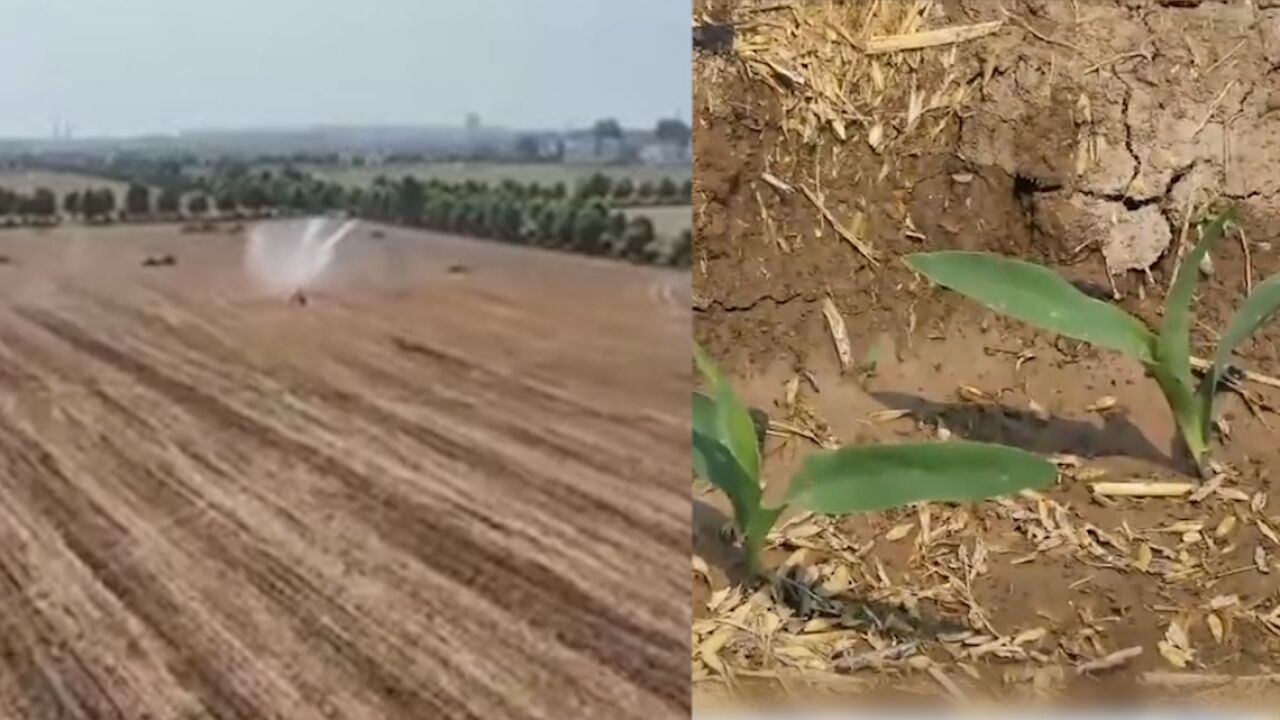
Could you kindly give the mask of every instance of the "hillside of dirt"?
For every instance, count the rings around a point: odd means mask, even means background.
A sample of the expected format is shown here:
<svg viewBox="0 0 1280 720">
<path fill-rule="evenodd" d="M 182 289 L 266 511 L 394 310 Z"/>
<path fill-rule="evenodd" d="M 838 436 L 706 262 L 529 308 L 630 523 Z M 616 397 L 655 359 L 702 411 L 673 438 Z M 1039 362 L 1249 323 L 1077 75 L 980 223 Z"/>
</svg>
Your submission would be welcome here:
<svg viewBox="0 0 1280 720">
<path fill-rule="evenodd" d="M 1157 321 L 1173 270 L 1195 235 L 1195 221 L 1213 201 L 1233 205 L 1240 220 L 1206 266 L 1195 304 L 1194 352 L 1203 358 L 1250 287 L 1280 270 L 1280 5 L 1270 2 L 1064 0 L 905 2 L 848 1 L 831 3 L 699 2 L 697 20 L 733 27 L 733 48 L 695 58 L 694 335 L 734 375 L 748 401 L 772 414 L 765 478 L 776 493 L 801 458 L 821 445 L 955 437 L 1010 443 L 1053 457 L 1064 471 L 1052 491 L 969 507 L 929 506 L 855 518 L 798 518 L 774 537 L 775 564 L 816 592 L 809 602 L 733 582 L 735 555 L 718 534 L 728 508 L 718 494 L 695 485 L 699 522 L 695 583 L 694 706 L 742 698 L 887 697 L 1112 700 L 1185 694 L 1210 700 L 1252 698 L 1280 679 L 1273 671 L 1280 640 L 1278 502 L 1277 383 L 1247 381 L 1221 398 L 1215 479 L 1206 490 L 1195 484 L 1162 396 L 1137 363 L 997 317 L 909 272 L 900 257 L 926 249 L 988 250 L 1043 263 L 1150 322 Z M 1270 378 L 1280 375 L 1280 323 L 1272 323 L 1238 350 L 1240 366 Z M 1196 491 L 1160 498 L 1099 497 L 1089 488 L 1099 480 L 1192 483 Z M 828 301 L 848 330 L 856 367 L 841 368 L 824 306 Z"/>
<path fill-rule="evenodd" d="M 686 558 L 688 502 L 680 479 L 688 465 L 687 275 L 398 229 L 361 226 L 341 244 L 331 271 L 302 306 L 259 293 L 245 278 L 241 236 L 181 234 L 174 226 L 3 232 L 0 239 L 0 448 L 0 716 L 20 718 L 463 718 L 674 717 L 688 712 Z"/>
</svg>

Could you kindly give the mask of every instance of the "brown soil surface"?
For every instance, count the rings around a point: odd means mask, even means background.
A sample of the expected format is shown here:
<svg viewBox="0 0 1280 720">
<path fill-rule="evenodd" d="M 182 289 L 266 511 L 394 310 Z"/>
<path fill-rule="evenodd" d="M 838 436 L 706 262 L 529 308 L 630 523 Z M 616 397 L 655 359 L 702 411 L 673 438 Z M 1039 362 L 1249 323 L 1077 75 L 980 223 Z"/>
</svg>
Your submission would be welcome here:
<svg viewBox="0 0 1280 720">
<path fill-rule="evenodd" d="M 242 239 L 226 235 L 183 236 L 175 226 L 0 233 L 0 251 L 12 260 L 0 269 L 0 618 L 0 716 L 29 718 L 674 718 L 687 713 L 687 500 L 681 478 L 688 465 L 687 275 L 389 228 L 380 242 L 359 229 L 340 246 L 333 271 L 304 307 L 255 293 L 242 272 Z M 143 268 L 143 258 L 166 254 L 177 264 Z"/>
<path fill-rule="evenodd" d="M 1087 480 L 1191 480 L 1169 413 L 1155 385 L 1136 363 L 1003 320 L 914 276 L 899 259 L 912 251 L 951 248 L 991 250 L 1047 264 L 1107 295 L 1113 282 L 1125 309 L 1157 321 L 1188 209 L 1215 198 L 1235 205 L 1243 232 L 1220 244 L 1195 304 L 1197 354 L 1204 357 L 1251 282 L 1280 271 L 1280 7 L 1274 3 L 1048 1 L 1010 3 L 930 2 L 924 29 L 1004 19 L 996 33 L 954 46 L 866 58 L 843 38 L 860 30 L 870 3 L 698 3 L 705 20 L 738 24 L 735 52 L 695 59 L 694 336 L 735 375 L 746 398 L 778 419 L 845 443 L 922 439 L 945 433 L 1079 458 L 1044 497 L 800 523 L 800 533 L 774 537 L 775 562 L 801 549 L 795 572 L 821 583 L 841 573 L 848 581 L 835 609 L 799 611 L 764 591 L 754 608 L 726 577 L 737 557 L 717 536 L 726 506 L 718 495 L 695 487 L 699 555 L 710 564 L 709 577 L 695 571 L 695 708 L 731 696 L 811 698 L 817 686 L 838 696 L 898 695 L 1082 699 L 1152 697 L 1171 692 L 1138 683 L 1152 672 L 1180 672 L 1189 692 L 1248 699 L 1280 658 L 1276 470 L 1280 471 L 1278 390 L 1249 383 L 1253 407 L 1227 393 L 1218 408 L 1231 433 L 1216 449 L 1227 489 L 1202 499 L 1097 500 Z M 765 479 L 776 493 L 812 443 L 793 436 L 770 438 Z M 845 319 L 856 359 L 875 371 L 841 373 L 820 306 L 829 295 Z M 1243 367 L 1280 375 L 1280 323 L 1273 323 L 1238 351 Z M 805 188 L 879 256 L 874 266 L 821 217 Z M 696 650 L 728 615 L 742 626 L 707 663 Z M 1078 665 L 1132 646 L 1143 653 L 1103 672 L 1077 674 Z M 868 652 L 908 648 L 915 656 L 864 663 Z M 959 385 L 974 386 L 994 399 L 976 404 L 957 395 Z M 1170 658 L 1183 630 L 1192 655 L 1181 666 Z M 1085 408 L 1106 395 L 1119 401 L 1105 416 Z M 786 406 L 784 387 L 801 375 L 798 404 Z M 910 412 L 887 423 L 867 419 L 886 408 Z M 912 122 L 912 91 L 923 97 L 924 112 Z M 1051 415 L 1046 421 L 1028 411 L 1033 399 Z M 936 625 L 969 637 L 924 631 Z"/>
</svg>

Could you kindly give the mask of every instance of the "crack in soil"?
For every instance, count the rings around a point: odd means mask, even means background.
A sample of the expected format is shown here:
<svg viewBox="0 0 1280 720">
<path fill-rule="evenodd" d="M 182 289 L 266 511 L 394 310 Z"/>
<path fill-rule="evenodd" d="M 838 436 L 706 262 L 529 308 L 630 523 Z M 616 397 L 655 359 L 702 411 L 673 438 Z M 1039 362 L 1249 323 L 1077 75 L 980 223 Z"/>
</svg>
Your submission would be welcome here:
<svg viewBox="0 0 1280 720">
<path fill-rule="evenodd" d="M 1269 192 L 1260 190 L 1256 190 L 1243 194 L 1226 192 L 1225 190 L 1220 194 L 1225 197 L 1235 200 L 1250 200 L 1259 198 L 1266 199 L 1271 199 L 1280 195 L 1280 187 Z"/>
<path fill-rule="evenodd" d="M 1125 88 L 1125 92 L 1122 101 L 1122 118 L 1124 129 L 1124 142 L 1126 149 L 1134 163 L 1134 168 L 1130 178 L 1124 188 L 1122 195 L 1127 196 L 1140 175 L 1142 168 L 1142 163 L 1134 147 L 1133 130 L 1130 119 L 1130 106 L 1134 89 L 1122 77 L 1121 81 Z"/>
<path fill-rule="evenodd" d="M 1250 103 L 1254 95 L 1259 89 L 1259 84 L 1255 82 L 1249 84 L 1248 88 L 1242 98 L 1240 105 L 1239 113 L 1243 113 Z M 1234 118 L 1230 117 L 1227 120 L 1228 125 Z"/>
<path fill-rule="evenodd" d="M 1128 210 L 1133 211 L 1168 200 L 1176 185 L 1202 161 L 1193 159 L 1189 164 L 1175 169 L 1162 192 L 1147 198 L 1134 198 L 1127 194 L 1107 193 L 1101 193 L 1085 190 L 1080 192 L 1090 198 L 1122 203 Z"/>
<path fill-rule="evenodd" d="M 764 303 L 772 303 L 774 307 L 782 307 L 804 296 L 803 292 L 796 292 L 781 298 L 776 297 L 771 294 L 764 294 L 746 303 L 730 304 L 718 299 L 709 301 L 699 298 L 695 300 L 692 307 L 695 312 L 705 312 L 715 309 L 728 313 L 748 312 L 753 310 L 758 306 Z M 801 302 L 816 302 L 811 298 L 806 298 Z"/>
</svg>

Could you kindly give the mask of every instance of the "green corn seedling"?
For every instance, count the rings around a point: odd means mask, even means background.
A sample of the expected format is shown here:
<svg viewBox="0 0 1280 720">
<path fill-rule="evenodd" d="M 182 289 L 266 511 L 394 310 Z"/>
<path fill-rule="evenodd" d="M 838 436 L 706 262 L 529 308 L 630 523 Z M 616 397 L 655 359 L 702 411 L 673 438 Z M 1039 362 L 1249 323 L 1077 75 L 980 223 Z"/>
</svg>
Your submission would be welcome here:
<svg viewBox="0 0 1280 720">
<path fill-rule="evenodd" d="M 782 505 L 765 506 L 760 479 L 761 457 L 755 428 L 746 406 L 705 353 L 695 346 L 695 362 L 707 382 L 709 394 L 694 392 L 692 406 L 693 431 L 692 458 L 696 474 L 728 495 L 750 571 L 762 576 L 761 553 L 766 535 L 788 506 L 831 515 L 881 510 L 923 501 L 969 502 L 1047 486 L 1056 478 L 1055 466 L 1032 453 L 999 445 L 971 442 L 947 442 L 851 447 L 810 455 L 792 478 Z"/>
<path fill-rule="evenodd" d="M 1175 418 L 1180 435 L 1201 476 L 1207 476 L 1215 390 L 1227 369 L 1232 351 L 1280 308 L 1280 275 L 1274 276 L 1254 288 L 1222 334 L 1211 365 L 1197 386 L 1192 374 L 1190 344 L 1190 306 L 1202 262 L 1233 219 L 1229 210 L 1206 218 L 1200 225 L 1200 239 L 1182 263 L 1169 292 L 1160 329 L 1156 331 L 1113 304 L 1089 297 L 1055 272 L 1032 263 L 983 252 L 949 251 L 912 254 L 905 259 L 910 267 L 937 284 L 967 296 L 993 310 L 1056 333 L 1121 352 L 1140 361 L 1157 382 Z"/>
</svg>

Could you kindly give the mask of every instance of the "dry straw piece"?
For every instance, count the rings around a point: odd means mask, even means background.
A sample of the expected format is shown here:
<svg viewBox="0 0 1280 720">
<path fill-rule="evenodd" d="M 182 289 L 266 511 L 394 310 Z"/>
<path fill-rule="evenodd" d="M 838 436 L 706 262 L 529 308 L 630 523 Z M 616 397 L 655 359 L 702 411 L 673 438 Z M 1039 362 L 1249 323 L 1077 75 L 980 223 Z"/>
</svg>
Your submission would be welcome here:
<svg viewBox="0 0 1280 720">
<path fill-rule="evenodd" d="M 1211 654 L 1192 645 L 1201 639 L 1230 646 L 1242 625 L 1253 624 L 1280 638 L 1280 604 L 1214 591 L 1214 580 L 1236 573 L 1271 571 L 1272 556 L 1261 549 L 1261 564 L 1225 568 L 1217 558 L 1223 545 L 1236 538 L 1219 536 L 1212 517 L 1167 520 L 1149 528 L 1129 519 L 1110 532 L 1087 521 L 1078 508 L 1038 493 L 1028 493 L 969 508 L 929 504 L 877 521 L 870 538 L 851 535 L 841 518 L 805 515 L 791 519 L 769 537 L 774 549 L 792 553 L 776 583 L 754 591 L 736 586 L 713 591 L 706 616 L 694 621 L 694 686 L 697 697 L 735 692 L 745 677 L 782 687 L 824 688 L 835 691 L 885 689 L 943 696 L 959 701 L 1026 693 L 1042 698 L 1058 697 L 1071 687 L 1075 678 L 1114 672 L 1151 684 L 1191 687 L 1219 679 L 1192 673 Z M 1130 662 L 1143 653 L 1145 646 L 1115 643 L 1108 630 L 1118 618 L 1094 616 L 1085 602 L 1076 614 L 1037 613 L 1038 623 L 1012 627 L 1007 617 L 989 617 L 989 576 L 993 561 L 1014 566 L 1043 562 L 1088 570 L 1067 591 L 1086 589 L 1098 568 L 1136 576 L 1162 590 L 1191 593 L 1186 603 L 1152 612 L 1180 612 L 1160 619 L 1161 635 L 1146 646 L 1170 672 L 1141 674 Z M 1222 487 L 1200 507 L 1249 518 L 1250 527 L 1263 520 L 1247 495 L 1236 511 L 1226 509 Z M 888 564 L 880 555 L 892 547 L 912 549 L 906 564 Z M 965 623 L 941 633 L 922 633 L 920 628 L 941 618 Z M 993 525 L 1012 529 L 996 539 L 982 529 Z M 1263 674 L 1231 679 L 1231 683 L 1262 682 Z M 1004 685 L 992 684 L 992 671 L 1004 675 Z M 1204 635 L 1196 627 L 1194 617 L 1204 618 Z"/>
<path fill-rule="evenodd" d="M 848 242 L 874 266 L 879 264 L 874 250 L 860 237 L 863 217 L 860 213 L 855 218 L 855 222 L 850 226 L 841 223 L 826 206 L 821 196 L 803 185 L 801 189 L 806 198 L 815 206 L 830 225 Z"/>
<path fill-rule="evenodd" d="M 967 41 L 987 36 L 999 30 L 1003 25 L 1003 21 L 997 20 L 987 22 L 956 26 L 908 34 L 872 37 L 866 42 L 864 49 L 867 54 L 871 55 L 908 50 L 915 50 L 943 45 L 948 45 Z"/>
<path fill-rule="evenodd" d="M 889 152 L 895 145 L 918 130 L 928 120 L 927 134 L 934 138 L 975 93 L 977 81 L 957 64 L 956 44 L 991 35 L 1004 27 L 1004 20 L 958 25 L 945 21 L 940 3 L 930 0 L 870 0 L 866 2 L 796 2 L 742 3 L 735 12 L 737 35 L 735 50 L 749 76 L 771 88 L 786 109 L 782 131 L 812 145 L 825 132 L 840 142 L 853 140 L 857 133 L 878 152 Z"/>
<path fill-rule="evenodd" d="M 837 352 L 842 371 L 847 372 L 853 367 L 853 356 L 849 338 L 845 323 L 836 306 L 830 297 L 825 297 L 822 306 L 822 312 L 825 318 Z"/>
<path fill-rule="evenodd" d="M 1196 484 L 1185 482 L 1098 482 L 1091 486 L 1094 494 L 1106 497 L 1177 497 L 1191 494 L 1196 488 Z"/>
<path fill-rule="evenodd" d="M 1132 659 L 1141 655 L 1143 651 L 1142 646 L 1135 646 L 1113 652 L 1101 658 L 1083 663 L 1076 668 L 1077 674 L 1084 674 L 1109 670 L 1122 666 Z"/>
</svg>

